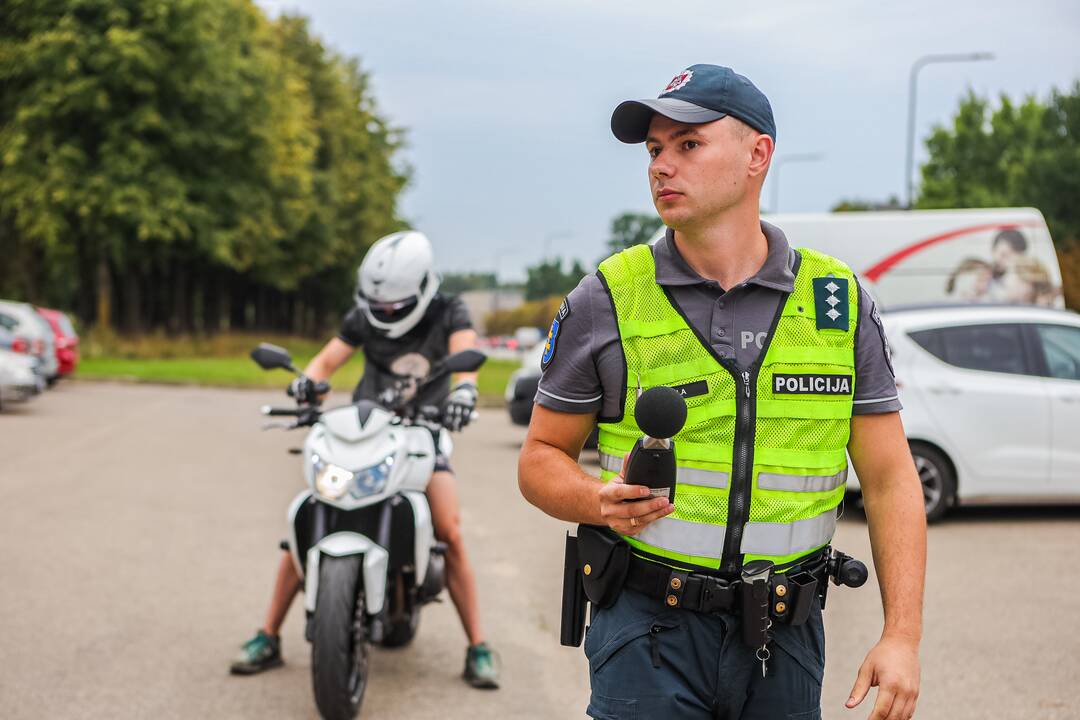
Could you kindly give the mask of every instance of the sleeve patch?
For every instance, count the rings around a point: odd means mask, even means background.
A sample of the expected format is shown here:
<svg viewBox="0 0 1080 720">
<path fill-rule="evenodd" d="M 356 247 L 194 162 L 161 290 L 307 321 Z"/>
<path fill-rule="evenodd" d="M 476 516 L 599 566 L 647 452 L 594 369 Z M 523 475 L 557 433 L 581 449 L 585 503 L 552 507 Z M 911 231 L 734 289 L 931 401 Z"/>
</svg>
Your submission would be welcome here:
<svg viewBox="0 0 1080 720">
<path fill-rule="evenodd" d="M 892 361 L 892 351 L 876 305 L 875 303 L 871 313 L 871 317 L 877 328 L 883 345 L 884 353 L 887 365 L 891 374 L 895 377 L 895 372 Z"/>
<path fill-rule="evenodd" d="M 571 312 L 570 305 L 568 299 L 564 299 L 559 308 L 549 330 L 543 354 L 541 360 L 541 369 L 546 370 L 550 365 L 554 357 L 556 351 L 559 333 L 562 324 Z"/>
</svg>

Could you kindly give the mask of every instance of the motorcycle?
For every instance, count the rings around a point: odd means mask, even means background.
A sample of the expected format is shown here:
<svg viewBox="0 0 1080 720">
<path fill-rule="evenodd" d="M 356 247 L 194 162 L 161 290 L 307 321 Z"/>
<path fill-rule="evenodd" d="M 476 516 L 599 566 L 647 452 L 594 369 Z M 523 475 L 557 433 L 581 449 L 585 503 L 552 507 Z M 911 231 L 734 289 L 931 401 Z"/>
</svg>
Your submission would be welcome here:
<svg viewBox="0 0 1080 720">
<path fill-rule="evenodd" d="M 440 422 L 443 410 L 436 405 L 417 405 L 420 390 L 452 373 L 477 371 L 487 358 L 479 351 L 466 349 L 435 364 L 425 379 L 401 378 L 375 401 L 363 400 L 323 411 L 317 404 L 288 408 L 262 407 L 263 415 L 295 417 L 291 423 L 273 422 L 265 426 L 291 429 L 310 427 L 301 452 L 307 489 L 298 494 L 287 510 L 290 530 L 286 547 L 303 582 L 306 619 L 305 636 L 312 646 L 312 681 L 317 708 L 325 720 L 352 719 L 359 713 L 368 681 L 371 643 L 395 648 L 409 644 L 417 633 L 422 605 L 435 601 L 445 585 L 445 545 L 437 541 L 425 492 L 439 452 L 449 457 L 453 444 Z M 263 370 L 286 369 L 302 378 L 285 349 L 263 342 L 250 355 Z M 315 384 L 319 396 L 330 390 L 326 383 Z"/>
</svg>

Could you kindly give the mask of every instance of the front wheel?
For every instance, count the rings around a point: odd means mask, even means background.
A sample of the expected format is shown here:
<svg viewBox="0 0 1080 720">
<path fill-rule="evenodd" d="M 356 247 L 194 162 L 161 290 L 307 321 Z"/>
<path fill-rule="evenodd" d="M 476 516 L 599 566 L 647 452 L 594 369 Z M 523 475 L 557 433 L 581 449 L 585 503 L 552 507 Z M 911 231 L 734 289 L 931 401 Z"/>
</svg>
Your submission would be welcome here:
<svg viewBox="0 0 1080 720">
<path fill-rule="evenodd" d="M 315 700 L 321 715 L 325 720 L 351 720 L 358 714 L 366 688 L 369 669 L 369 649 L 364 626 L 364 598 L 361 578 L 363 557 L 354 555 L 343 557 L 320 557 L 319 580 L 312 636 L 312 671 Z"/>
<path fill-rule="evenodd" d="M 956 477 L 951 465 L 943 453 L 930 446 L 913 442 L 910 447 L 914 463 L 921 482 L 927 521 L 932 523 L 941 520 L 956 501 Z"/>
</svg>

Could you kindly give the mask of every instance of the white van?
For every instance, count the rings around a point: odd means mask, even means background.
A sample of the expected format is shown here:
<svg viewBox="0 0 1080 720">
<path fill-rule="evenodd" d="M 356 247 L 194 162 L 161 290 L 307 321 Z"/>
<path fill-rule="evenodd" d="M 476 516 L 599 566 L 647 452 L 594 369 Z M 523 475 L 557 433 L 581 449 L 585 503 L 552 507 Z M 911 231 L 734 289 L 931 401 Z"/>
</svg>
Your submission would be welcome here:
<svg viewBox="0 0 1080 720">
<path fill-rule="evenodd" d="M 807 246 L 829 254 L 847 262 L 882 307 L 931 302 L 992 302 L 1063 307 L 1062 282 L 1057 256 L 1043 216 L 1034 208 L 1008 208 L 1004 209 L 981 209 L 764 215 L 763 220 L 782 228 L 793 247 Z"/>
<path fill-rule="evenodd" d="M 782 229 L 793 247 L 809 247 L 842 259 L 855 271 L 860 281 L 882 307 L 938 302 L 1030 304 L 1063 308 L 1061 272 L 1044 216 L 1034 208 L 1006 208 L 1002 209 L 979 209 L 762 215 L 762 219 Z M 651 242 L 663 237 L 663 227 Z"/>
</svg>

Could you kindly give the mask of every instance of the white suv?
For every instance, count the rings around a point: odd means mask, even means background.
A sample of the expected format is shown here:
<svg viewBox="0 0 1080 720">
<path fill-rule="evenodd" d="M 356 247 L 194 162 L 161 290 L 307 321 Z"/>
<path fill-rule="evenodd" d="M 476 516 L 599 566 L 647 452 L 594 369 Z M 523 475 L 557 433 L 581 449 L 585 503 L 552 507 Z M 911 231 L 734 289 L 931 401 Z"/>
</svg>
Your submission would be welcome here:
<svg viewBox="0 0 1080 720">
<path fill-rule="evenodd" d="M 1018 502 L 1080 499 L 1080 317 L 1074 312 L 1026 306 L 954 305 L 899 308 L 881 315 L 890 343 L 903 410 L 902 418 L 923 487 L 928 519 L 937 521 L 955 503 L 996 500 Z M 849 487 L 858 489 L 857 479 Z"/>
</svg>

